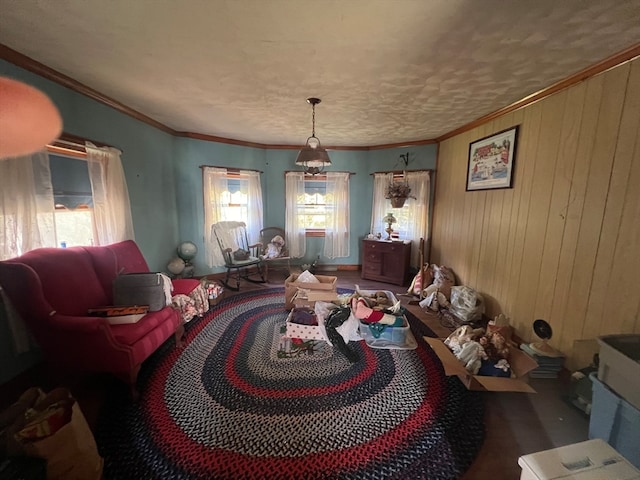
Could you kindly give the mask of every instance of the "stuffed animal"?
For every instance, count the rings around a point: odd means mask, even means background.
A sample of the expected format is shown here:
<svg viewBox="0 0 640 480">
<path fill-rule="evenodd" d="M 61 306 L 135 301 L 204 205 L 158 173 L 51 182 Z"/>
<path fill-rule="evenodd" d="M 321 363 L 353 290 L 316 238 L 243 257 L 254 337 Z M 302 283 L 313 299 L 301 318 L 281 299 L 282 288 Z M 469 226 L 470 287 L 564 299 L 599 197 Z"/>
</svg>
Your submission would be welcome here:
<svg viewBox="0 0 640 480">
<path fill-rule="evenodd" d="M 494 332 L 488 332 L 479 339 L 479 343 L 483 346 L 488 359 L 495 363 L 503 359 L 507 359 L 509 356 L 509 348 L 505 339 L 500 333 Z"/>
<path fill-rule="evenodd" d="M 455 283 L 455 277 L 451 269 L 445 266 L 438 266 L 434 264 L 429 267 L 433 273 L 433 282 L 423 290 L 423 295 L 424 299 L 420 303 L 421 308 L 428 308 L 434 311 L 450 307 L 450 302 L 451 290 Z"/>
</svg>

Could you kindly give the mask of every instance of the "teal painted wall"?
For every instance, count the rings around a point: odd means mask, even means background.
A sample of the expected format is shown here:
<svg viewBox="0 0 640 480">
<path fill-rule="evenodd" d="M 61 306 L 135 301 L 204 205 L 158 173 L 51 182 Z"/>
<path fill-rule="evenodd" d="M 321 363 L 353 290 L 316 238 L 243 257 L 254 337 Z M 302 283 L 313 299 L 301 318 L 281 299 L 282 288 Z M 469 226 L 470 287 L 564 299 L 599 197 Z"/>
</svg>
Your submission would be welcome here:
<svg viewBox="0 0 640 480">
<path fill-rule="evenodd" d="M 260 149 L 181 138 L 176 140 L 176 185 L 179 231 L 181 240 L 192 240 L 203 252 L 205 231 L 203 223 L 202 173 L 199 165 L 256 169 L 262 171 L 261 182 L 263 192 L 264 226 L 285 226 L 285 171 L 298 169 L 294 164 L 297 151 L 280 149 Z M 320 255 L 320 264 L 335 264 L 354 265 L 360 263 L 359 241 L 369 233 L 370 226 L 373 185 L 371 172 L 400 169 L 405 165 L 398 162 L 400 154 L 409 153 L 410 163 L 407 169 L 434 169 L 437 150 L 435 144 L 408 148 L 367 151 L 337 150 L 329 152 L 332 162 L 331 171 L 348 171 L 356 174 L 350 177 L 351 233 L 350 257 L 331 260 L 322 256 L 324 238 L 308 237 L 305 257 L 295 260 L 296 264 L 311 263 Z M 196 276 L 222 271 L 220 269 L 211 269 L 204 263 L 204 255 L 198 255 L 194 262 Z"/>
<path fill-rule="evenodd" d="M 45 92 L 60 110 L 66 132 L 115 146 L 123 151 L 122 159 L 129 190 L 136 239 L 152 271 L 163 271 L 180 241 L 193 240 L 202 253 L 204 234 L 201 165 L 210 165 L 261 170 L 265 226 L 285 226 L 285 205 L 284 172 L 296 169 L 294 162 L 298 151 L 253 148 L 184 138 L 176 138 L 102 104 L 0 59 L 0 75 L 21 80 Z M 350 182 L 351 224 L 350 257 L 330 260 L 321 256 L 321 264 L 360 264 L 359 242 L 369 231 L 373 182 L 370 174 L 377 171 L 403 169 L 403 164 L 399 160 L 399 155 L 409 153 L 410 162 L 407 169 L 435 169 L 437 150 L 435 145 L 366 151 L 339 150 L 330 152 L 332 170 L 353 172 Z M 37 352 L 19 356 L 13 355 L 6 321 L 0 311 L 0 384 L 33 365 L 40 358 Z M 323 249 L 323 238 L 308 238 L 306 256 L 298 263 L 311 263 Z M 204 263 L 204 255 L 199 254 L 194 261 L 197 276 L 213 272 Z"/>
<path fill-rule="evenodd" d="M 204 251 L 204 216 L 202 170 L 200 166 L 204 165 L 211 166 L 264 170 L 265 162 L 265 150 L 261 149 L 183 138 L 175 138 L 175 172 L 178 231 L 179 241 L 192 241 L 197 245 L 199 253 L 193 261 L 196 275 L 203 275 L 217 271 L 208 267 L 205 262 Z M 264 174 L 260 179 L 264 198 L 266 190 L 266 180 Z M 165 263 L 170 259 L 166 258 Z"/>
</svg>

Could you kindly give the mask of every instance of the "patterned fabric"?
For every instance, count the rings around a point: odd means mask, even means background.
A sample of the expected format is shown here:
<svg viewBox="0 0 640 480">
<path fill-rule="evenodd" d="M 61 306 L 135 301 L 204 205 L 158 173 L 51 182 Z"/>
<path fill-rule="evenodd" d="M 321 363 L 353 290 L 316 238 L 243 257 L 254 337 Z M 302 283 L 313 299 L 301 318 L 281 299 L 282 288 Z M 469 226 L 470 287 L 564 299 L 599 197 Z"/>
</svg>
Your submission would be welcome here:
<svg viewBox="0 0 640 480">
<path fill-rule="evenodd" d="M 96 434 L 99 447 L 105 459 L 105 478 L 264 479 L 456 479 L 469 467 L 483 440 L 482 407 L 479 395 L 467 391 L 456 378 L 445 378 L 441 363 L 422 339 L 426 326 L 408 314 L 420 347 L 410 351 L 370 349 L 364 342 L 349 343 L 361 359 L 353 364 L 324 342 L 297 356 L 281 355 L 282 331 L 288 312 L 283 308 L 284 290 L 280 288 L 250 292 L 225 299 L 205 317 L 186 325 L 186 347 L 182 350 L 163 347 L 146 362 L 140 375 L 142 399 L 135 404 L 124 396 L 112 399 L 102 413 Z"/>
<path fill-rule="evenodd" d="M 206 290 L 202 284 L 198 284 L 188 295 L 182 294 L 177 294 L 172 297 L 172 303 L 173 307 L 179 310 L 181 318 L 183 323 L 187 323 L 196 317 L 202 316 L 209 308 L 208 296 Z"/>
</svg>

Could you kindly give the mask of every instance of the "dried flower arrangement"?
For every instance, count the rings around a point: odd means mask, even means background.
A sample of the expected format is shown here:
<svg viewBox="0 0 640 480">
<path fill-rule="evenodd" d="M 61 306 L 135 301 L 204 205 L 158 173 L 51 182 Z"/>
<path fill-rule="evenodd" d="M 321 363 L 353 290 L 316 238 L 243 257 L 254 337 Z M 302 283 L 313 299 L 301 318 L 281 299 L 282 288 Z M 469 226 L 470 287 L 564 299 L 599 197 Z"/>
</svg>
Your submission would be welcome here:
<svg viewBox="0 0 640 480">
<path fill-rule="evenodd" d="M 401 197 L 406 198 L 410 197 L 411 189 L 408 183 L 404 182 L 390 182 L 386 188 L 385 194 L 385 198 L 390 199 L 390 198 Z"/>
</svg>

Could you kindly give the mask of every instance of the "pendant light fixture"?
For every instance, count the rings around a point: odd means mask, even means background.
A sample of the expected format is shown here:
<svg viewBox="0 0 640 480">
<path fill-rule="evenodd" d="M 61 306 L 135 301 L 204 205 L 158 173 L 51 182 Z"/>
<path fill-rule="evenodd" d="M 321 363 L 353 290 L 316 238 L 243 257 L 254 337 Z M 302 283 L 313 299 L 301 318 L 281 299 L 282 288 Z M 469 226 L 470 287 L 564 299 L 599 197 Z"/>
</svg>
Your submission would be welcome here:
<svg viewBox="0 0 640 480">
<path fill-rule="evenodd" d="M 322 101 L 318 98 L 307 98 L 307 102 L 312 105 L 312 135 L 308 137 L 305 145 L 300 151 L 295 162 L 298 165 L 303 166 L 305 173 L 315 175 L 322 172 L 326 166 L 331 165 L 331 161 L 326 150 L 321 147 L 320 141 L 315 135 L 315 106 Z"/>
</svg>

